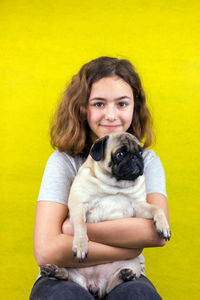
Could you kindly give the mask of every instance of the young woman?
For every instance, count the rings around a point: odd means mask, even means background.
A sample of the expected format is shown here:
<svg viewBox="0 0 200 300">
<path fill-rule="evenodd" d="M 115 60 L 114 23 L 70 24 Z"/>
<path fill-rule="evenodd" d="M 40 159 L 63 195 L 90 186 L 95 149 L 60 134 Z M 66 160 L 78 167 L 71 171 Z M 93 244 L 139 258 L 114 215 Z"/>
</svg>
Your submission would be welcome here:
<svg viewBox="0 0 200 300">
<path fill-rule="evenodd" d="M 162 208 L 168 219 L 168 206 L 165 185 L 165 177 L 162 165 L 159 159 L 152 150 L 147 149 L 152 141 L 151 116 L 146 105 L 145 95 L 138 75 L 129 61 L 110 57 L 100 57 L 84 65 L 68 86 L 61 102 L 58 107 L 51 129 L 51 139 L 53 147 L 57 149 L 50 157 L 45 168 L 36 209 L 34 244 L 34 250 L 36 261 L 39 266 L 50 263 L 65 267 L 81 267 L 72 253 L 73 230 L 67 218 L 68 214 L 67 201 L 70 187 L 79 168 L 87 156 L 93 142 L 98 138 L 110 133 L 126 131 L 135 135 L 142 143 L 144 150 L 143 156 L 144 160 L 147 195 L 147 201 L 152 204 L 157 204 Z M 151 247 L 164 246 L 166 242 L 158 236 L 152 220 L 137 218 L 126 218 L 87 225 L 89 240 L 89 256 L 81 266 L 88 266 L 137 257 L 139 254 L 142 270 L 142 275 L 139 279 L 121 284 L 110 292 L 104 299 L 161 299 L 153 285 L 145 276 L 144 259 L 141 253 L 144 247 Z M 95 299 L 92 295 L 77 284 L 72 282 L 39 277 L 31 292 L 30 299 Z"/>
</svg>

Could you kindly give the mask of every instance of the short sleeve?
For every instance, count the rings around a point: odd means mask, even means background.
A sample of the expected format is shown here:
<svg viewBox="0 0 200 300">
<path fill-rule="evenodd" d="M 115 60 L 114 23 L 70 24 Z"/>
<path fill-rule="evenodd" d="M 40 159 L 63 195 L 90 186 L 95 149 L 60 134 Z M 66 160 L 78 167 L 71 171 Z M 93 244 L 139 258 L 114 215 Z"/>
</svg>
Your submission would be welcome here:
<svg viewBox="0 0 200 300">
<path fill-rule="evenodd" d="M 160 193 L 167 197 L 165 175 L 163 166 L 159 158 L 155 153 L 153 150 L 145 150 L 143 154 L 144 160 L 144 172 L 146 184 L 146 192 L 147 194 L 154 193 Z"/>
<path fill-rule="evenodd" d="M 38 197 L 38 201 L 44 200 L 56 202 L 67 205 L 68 197 L 71 185 L 77 173 L 78 169 L 77 165 L 74 159 L 67 155 L 66 153 L 56 150 L 49 158 L 46 165 L 43 176 Z"/>
</svg>

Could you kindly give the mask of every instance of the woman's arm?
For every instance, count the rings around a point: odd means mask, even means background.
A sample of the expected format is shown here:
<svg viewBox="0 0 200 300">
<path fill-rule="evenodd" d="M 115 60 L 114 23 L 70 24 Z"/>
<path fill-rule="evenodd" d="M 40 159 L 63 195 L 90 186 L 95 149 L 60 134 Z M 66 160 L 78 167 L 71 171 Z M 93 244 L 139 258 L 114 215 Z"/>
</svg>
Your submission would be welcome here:
<svg viewBox="0 0 200 300">
<path fill-rule="evenodd" d="M 166 241 L 159 237 L 156 231 L 156 229 L 152 220 L 145 219 L 139 218 L 126 218 L 110 221 L 106 221 L 93 224 L 87 224 L 88 236 L 90 240 L 96 242 L 118 247 L 131 248 L 136 248 L 153 247 L 164 246 L 166 243 Z M 147 195 L 147 202 L 151 204 L 155 204 L 161 207 L 164 211 L 168 220 L 168 202 L 165 196 L 161 194 L 157 193 L 152 193 Z M 64 233 L 73 234 L 72 228 L 68 221 L 64 221 L 62 229 Z"/>
<path fill-rule="evenodd" d="M 37 204 L 35 220 L 34 243 L 34 252 L 36 260 L 39 266 L 49 263 L 64 267 L 81 267 L 93 265 L 137 257 L 141 253 L 142 249 L 129 249 L 117 247 L 110 245 L 105 245 L 101 243 L 90 241 L 89 244 L 88 257 L 85 262 L 80 264 L 73 255 L 72 248 L 73 237 L 62 233 L 62 225 L 68 214 L 68 210 L 66 206 L 55 202 L 45 201 L 39 201 Z"/>
</svg>

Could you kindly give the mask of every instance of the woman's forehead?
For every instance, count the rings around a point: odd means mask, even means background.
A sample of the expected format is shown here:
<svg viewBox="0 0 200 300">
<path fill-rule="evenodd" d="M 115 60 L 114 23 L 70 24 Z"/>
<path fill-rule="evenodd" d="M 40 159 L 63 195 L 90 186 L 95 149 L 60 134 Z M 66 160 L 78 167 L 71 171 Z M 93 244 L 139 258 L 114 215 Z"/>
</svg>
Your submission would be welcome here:
<svg viewBox="0 0 200 300">
<path fill-rule="evenodd" d="M 131 86 L 121 78 L 116 76 L 111 76 L 113 77 L 105 77 L 97 81 L 92 85 L 90 94 L 90 98 L 93 98 L 93 96 L 97 96 L 101 98 L 106 98 L 109 94 L 115 96 L 115 94 L 117 98 L 126 96 L 130 98 L 133 98 L 133 92 Z"/>
</svg>

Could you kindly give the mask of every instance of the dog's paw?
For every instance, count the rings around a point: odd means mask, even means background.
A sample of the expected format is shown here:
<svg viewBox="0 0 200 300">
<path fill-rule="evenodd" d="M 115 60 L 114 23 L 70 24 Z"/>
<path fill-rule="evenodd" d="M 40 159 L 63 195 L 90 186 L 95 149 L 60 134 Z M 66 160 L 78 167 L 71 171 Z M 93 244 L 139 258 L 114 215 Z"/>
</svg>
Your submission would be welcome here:
<svg viewBox="0 0 200 300">
<path fill-rule="evenodd" d="M 47 264 L 40 267 L 40 272 L 43 277 L 54 277 L 58 274 L 58 270 L 59 268 L 55 265 L 51 264 Z"/>
<path fill-rule="evenodd" d="M 132 269 L 126 268 L 121 270 L 120 269 L 119 278 L 125 282 L 134 280 L 136 277 L 136 273 L 134 273 Z"/>
<path fill-rule="evenodd" d="M 61 268 L 55 265 L 51 264 L 47 264 L 40 267 L 40 272 L 43 277 L 51 277 L 58 279 L 67 280 L 69 279 L 69 275 L 67 269 L 65 268 Z"/>
<path fill-rule="evenodd" d="M 163 239 L 167 241 L 170 240 L 171 234 L 171 233 L 166 217 L 163 215 L 158 215 L 154 217 L 154 224 L 155 224 L 158 235 Z"/>
<path fill-rule="evenodd" d="M 79 261 L 79 262 L 83 262 L 87 257 L 88 253 L 88 240 L 87 236 L 79 238 L 74 238 L 72 252 L 73 250 L 74 256 L 76 256 Z"/>
<path fill-rule="evenodd" d="M 171 237 L 171 232 L 169 228 L 168 229 L 164 231 L 165 230 L 161 231 L 157 231 L 157 232 L 160 237 L 166 241 L 169 241 Z"/>
</svg>

